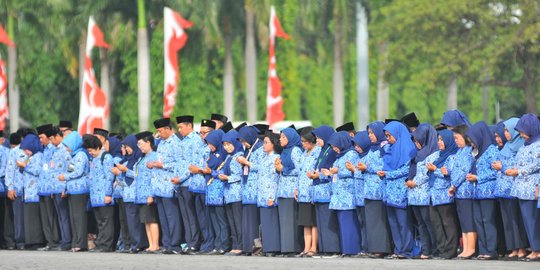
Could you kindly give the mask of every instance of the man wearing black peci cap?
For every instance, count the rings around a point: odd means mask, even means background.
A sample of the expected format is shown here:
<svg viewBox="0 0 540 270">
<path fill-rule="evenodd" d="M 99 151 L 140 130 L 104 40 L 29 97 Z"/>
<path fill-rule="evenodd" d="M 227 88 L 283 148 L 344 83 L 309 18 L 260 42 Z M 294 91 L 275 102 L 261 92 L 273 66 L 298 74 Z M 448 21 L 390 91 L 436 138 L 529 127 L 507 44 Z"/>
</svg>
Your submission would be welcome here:
<svg viewBox="0 0 540 270">
<path fill-rule="evenodd" d="M 226 133 L 233 129 L 234 129 L 234 128 L 231 122 L 228 122 L 224 124 L 221 128 L 222 129 L 224 133 Z"/>
<path fill-rule="evenodd" d="M 194 117 L 190 115 L 176 116 L 178 130 L 183 139 L 180 144 L 180 151 L 182 155 L 181 163 L 180 167 L 182 170 L 175 184 L 179 185 L 178 198 L 185 230 L 185 236 L 188 247 L 188 254 L 196 253 L 200 250 L 203 239 L 201 231 L 201 227 L 206 227 L 207 223 L 205 217 L 205 204 L 206 182 L 203 175 L 198 172 L 198 168 L 205 168 L 204 152 L 206 145 L 198 134 L 193 129 L 193 123 Z M 204 253 L 212 250 L 203 250 Z M 187 167 L 188 170 L 182 169 Z"/>
<path fill-rule="evenodd" d="M 203 140 L 205 139 L 207 134 L 212 131 L 216 129 L 216 122 L 206 119 L 202 119 L 204 120 L 201 120 L 200 132 L 199 132 L 201 137 Z"/>
<path fill-rule="evenodd" d="M 180 140 L 174 133 L 171 127 L 171 122 L 169 118 L 162 118 L 154 121 L 154 127 L 156 128 L 161 141 L 157 148 L 158 161 L 153 162 L 149 162 L 145 165 L 150 169 L 155 168 L 155 185 L 154 189 L 155 197 L 158 209 L 158 215 L 160 220 L 162 233 L 163 254 L 180 254 L 181 235 L 182 227 L 180 217 L 180 212 L 177 199 L 175 197 L 175 185 L 172 179 L 178 179 L 177 173 L 179 172 L 181 155 L 179 154 L 180 144 Z"/>
<path fill-rule="evenodd" d="M 67 120 L 60 120 L 59 123 L 58 127 L 62 132 L 64 137 L 70 134 L 73 130 L 73 126 L 71 121 Z"/>
<path fill-rule="evenodd" d="M 47 243 L 45 247 L 37 249 L 41 251 L 49 251 L 57 248 L 60 237 L 58 231 L 58 224 L 53 200 L 51 196 L 53 187 L 53 182 L 51 181 L 49 167 L 53 153 L 55 148 L 50 141 L 46 133 L 53 128 L 52 124 L 46 124 L 36 128 L 40 142 L 43 147 L 42 170 L 38 180 L 38 188 L 40 215 L 43 233 Z"/>
<path fill-rule="evenodd" d="M 345 131 L 347 131 L 350 137 L 354 137 L 356 133 L 354 125 L 352 122 L 348 122 L 336 128 L 336 132 Z"/>
<path fill-rule="evenodd" d="M 412 112 L 406 115 L 401 118 L 401 122 L 402 122 L 409 128 L 410 132 L 411 132 L 415 131 L 418 126 L 420 125 L 420 121 L 419 120 L 414 112 Z"/>
<path fill-rule="evenodd" d="M 221 129 L 221 127 L 225 125 L 228 121 L 228 117 L 227 117 L 224 115 L 219 114 L 215 113 L 211 114 L 211 120 L 215 122 L 216 124 L 216 128 L 214 129 Z"/>
</svg>

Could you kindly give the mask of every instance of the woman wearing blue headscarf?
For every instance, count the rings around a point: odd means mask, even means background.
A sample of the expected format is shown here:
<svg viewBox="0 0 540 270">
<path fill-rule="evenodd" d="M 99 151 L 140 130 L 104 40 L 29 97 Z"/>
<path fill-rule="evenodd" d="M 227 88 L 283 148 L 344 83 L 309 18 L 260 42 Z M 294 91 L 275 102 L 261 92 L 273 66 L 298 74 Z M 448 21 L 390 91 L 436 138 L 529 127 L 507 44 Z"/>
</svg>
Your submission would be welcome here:
<svg viewBox="0 0 540 270">
<path fill-rule="evenodd" d="M 368 248 L 367 241 L 365 206 L 365 200 L 364 187 L 365 185 L 364 176 L 361 170 L 356 167 L 360 162 L 365 163 L 367 157 L 371 146 L 371 143 L 368 132 L 364 130 L 356 133 L 353 139 L 354 147 L 358 155 L 356 164 L 351 162 L 346 165 L 348 169 L 354 171 L 354 184 L 355 196 L 356 212 L 360 230 L 360 244 L 361 242 L 359 257 L 367 257 Z"/>
<path fill-rule="evenodd" d="M 26 248 L 31 248 L 46 242 L 42 230 L 42 225 L 40 215 L 38 188 L 38 180 L 41 173 L 43 161 L 43 149 L 38 137 L 33 134 L 27 134 L 21 142 L 20 147 L 24 152 L 26 156 L 23 160 L 17 160 L 16 165 L 19 167 L 23 174 L 24 184 L 24 226 L 25 244 Z"/>
<path fill-rule="evenodd" d="M 526 235 L 522 217 L 519 208 L 519 203 L 517 199 L 509 194 L 516 177 L 504 175 L 504 171 L 508 168 L 516 167 L 516 155 L 518 151 L 524 144 L 524 139 L 519 134 L 515 127 L 520 118 L 510 118 L 502 123 L 502 134 L 500 134 L 503 146 L 499 153 L 497 161 L 493 162 L 492 167 L 498 171 L 497 179 L 495 189 L 495 195 L 499 200 L 504 230 L 505 243 L 506 248 L 512 252 L 507 255 L 508 259 L 513 259 L 524 258 L 526 254 L 525 249 L 527 246 L 527 235 Z"/>
<path fill-rule="evenodd" d="M 464 113 L 459 110 L 450 110 L 446 112 L 445 112 L 442 118 L 441 123 L 443 125 L 449 128 L 453 128 L 461 125 L 465 125 L 469 127 L 471 126 L 471 124 L 467 117 Z"/>
<path fill-rule="evenodd" d="M 383 156 L 383 168 L 377 174 L 386 181 L 386 197 L 387 213 L 393 240 L 395 245 L 394 252 L 394 256 L 399 259 L 412 257 L 413 240 L 411 224 L 407 209 L 407 199 L 405 182 L 409 173 L 409 168 L 411 160 L 416 156 L 416 149 L 414 144 L 411 139 L 408 129 L 400 122 L 395 121 L 387 124 L 384 128 L 385 134 L 388 140 L 390 146 Z"/>
<path fill-rule="evenodd" d="M 281 176 L 278 188 L 278 197 L 279 203 L 278 207 L 280 224 L 281 244 L 281 253 L 290 256 L 301 251 L 297 223 L 298 204 L 294 201 L 294 191 L 298 189 L 298 180 L 303 158 L 301 147 L 301 140 L 300 136 L 294 128 L 287 128 L 281 131 L 280 139 L 280 143 L 283 148 L 280 158 L 276 162 L 275 167 Z"/>
<path fill-rule="evenodd" d="M 364 177 L 364 198 L 366 222 L 366 236 L 368 252 L 371 258 L 382 258 L 387 254 L 391 253 L 390 242 L 391 244 L 390 234 L 388 228 L 388 219 L 384 203 L 385 183 L 382 178 L 377 175 L 377 172 L 382 170 L 383 166 L 383 156 L 390 146 L 384 133 L 384 122 L 377 121 L 367 125 L 367 130 L 370 141 L 369 151 L 365 157 L 357 164 L 357 168 L 361 171 Z"/>
<path fill-rule="evenodd" d="M 333 167 L 329 169 L 322 169 L 321 172 L 324 176 L 332 177 L 332 194 L 330 204 L 330 209 L 336 210 L 340 228 L 341 244 L 341 248 L 343 256 L 348 256 L 360 254 L 360 247 L 359 226 L 357 216 L 355 211 L 356 207 L 354 189 L 354 172 L 347 168 L 347 163 L 357 164 L 358 156 L 353 147 L 351 138 L 345 130 L 332 135 L 328 142 L 337 154 Z"/>
<path fill-rule="evenodd" d="M 497 250 L 497 229 L 495 221 L 496 207 L 496 202 L 494 193 L 497 173 L 492 167 L 492 163 L 497 160 L 498 152 L 493 133 L 489 129 L 488 125 L 483 120 L 476 123 L 468 130 L 466 134 L 471 143 L 476 154 L 475 159 L 475 165 L 476 170 L 474 170 L 466 176 L 467 181 L 475 183 L 475 193 L 473 205 L 474 219 L 475 226 L 478 234 L 478 242 L 479 254 L 478 259 L 483 260 L 489 260 L 496 259 L 498 255 Z"/>
<path fill-rule="evenodd" d="M 312 171 L 307 172 L 307 176 L 313 180 L 313 200 L 316 209 L 315 213 L 318 232 L 318 245 L 319 253 L 323 253 L 336 256 L 340 251 L 339 226 L 337 219 L 336 211 L 329 209 L 329 205 L 331 196 L 331 183 L 329 178 L 319 173 L 323 169 L 327 169 L 331 168 L 336 158 L 336 153 L 328 143 L 329 139 L 335 132 L 332 127 L 323 125 L 313 130 L 313 133 L 316 137 L 316 143 L 321 149 Z"/>
<path fill-rule="evenodd" d="M 408 188 L 407 193 L 408 199 L 408 203 L 411 207 L 416 220 L 420 237 L 422 250 L 421 259 L 430 259 L 433 253 L 437 251 L 436 246 L 436 240 L 430 216 L 430 176 L 428 175 L 427 164 L 432 163 L 439 158 L 437 132 L 430 124 L 422 122 L 412 134 L 417 149 L 418 149 L 414 163 L 410 166 L 415 166 L 414 170 L 411 168 L 413 175 L 409 174 L 409 180 L 405 183 Z"/>
<path fill-rule="evenodd" d="M 236 160 L 243 155 L 243 146 L 238 140 L 238 132 L 235 130 L 231 130 L 225 134 L 222 138 L 223 147 L 227 153 L 226 159 L 222 169 L 217 176 L 222 181 L 225 183 L 224 190 L 224 196 L 225 208 L 232 239 L 232 250 L 224 255 L 229 256 L 238 256 L 242 254 L 242 187 L 241 183 L 242 179 L 242 169 L 241 164 Z"/>
<path fill-rule="evenodd" d="M 451 185 L 451 181 L 450 176 L 442 173 L 443 168 L 452 167 L 452 164 L 455 160 L 455 155 L 459 149 L 456 145 L 452 131 L 445 129 L 438 132 L 438 152 L 436 152 L 437 157 L 434 161 L 426 163 L 426 167 L 430 172 L 430 196 L 432 206 L 430 210 L 430 216 L 433 229 L 437 244 L 436 247 L 440 257 L 447 259 L 453 258 L 457 256 L 457 250 L 459 246 L 458 231 L 459 226 L 457 221 L 456 210 L 454 201 L 454 197 L 449 195 L 448 190 Z"/>
<path fill-rule="evenodd" d="M 532 252 L 527 256 L 527 260 L 536 261 L 540 260 L 540 210 L 537 206 L 538 202 L 538 186 L 540 183 L 540 158 L 538 158 L 540 151 L 540 121 L 536 115 L 532 114 L 525 114 L 520 119 L 516 125 L 515 129 L 525 141 L 524 146 L 519 149 L 516 155 L 516 166 L 506 169 L 504 173 L 509 176 L 515 177 L 514 183 L 510 195 L 518 198 L 525 229 Z"/>
<path fill-rule="evenodd" d="M 63 143 L 70 154 L 72 158 L 66 174 L 57 176 L 60 181 L 66 181 L 66 195 L 68 193 L 69 211 L 72 233 L 72 251 L 75 252 L 87 250 L 88 246 L 87 239 L 87 220 L 88 218 L 86 210 L 89 194 L 89 190 L 86 183 L 86 178 L 89 168 L 89 157 L 82 147 L 82 139 L 76 131 L 73 131 L 63 139 Z"/>
<path fill-rule="evenodd" d="M 209 132 L 205 137 L 205 141 L 210 151 L 209 157 L 207 161 L 207 168 L 203 170 L 203 173 L 207 184 L 206 199 L 206 205 L 208 210 L 210 227 L 214 238 L 213 249 L 208 255 L 223 255 L 229 248 L 229 229 L 224 204 L 224 192 L 225 182 L 217 180 L 218 171 L 222 169 L 225 163 L 227 153 L 223 147 L 222 138 L 225 133 L 220 129 Z"/>
</svg>

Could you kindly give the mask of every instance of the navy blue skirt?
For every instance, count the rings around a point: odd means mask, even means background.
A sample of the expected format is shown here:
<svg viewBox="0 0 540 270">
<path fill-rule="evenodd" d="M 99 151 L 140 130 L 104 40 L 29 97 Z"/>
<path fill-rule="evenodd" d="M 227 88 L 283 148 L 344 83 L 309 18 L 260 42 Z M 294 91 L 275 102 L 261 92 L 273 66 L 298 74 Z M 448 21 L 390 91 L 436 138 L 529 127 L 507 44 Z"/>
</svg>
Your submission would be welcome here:
<svg viewBox="0 0 540 270">
<path fill-rule="evenodd" d="M 261 206 L 260 211 L 261 224 L 262 232 L 262 238 L 263 252 L 280 252 L 281 248 L 280 237 L 279 216 L 277 207 L 262 208 Z"/>
<path fill-rule="evenodd" d="M 463 233 L 476 232 L 474 221 L 473 200 L 471 199 L 455 199 L 456 207 L 460 224 L 461 230 Z"/>
</svg>

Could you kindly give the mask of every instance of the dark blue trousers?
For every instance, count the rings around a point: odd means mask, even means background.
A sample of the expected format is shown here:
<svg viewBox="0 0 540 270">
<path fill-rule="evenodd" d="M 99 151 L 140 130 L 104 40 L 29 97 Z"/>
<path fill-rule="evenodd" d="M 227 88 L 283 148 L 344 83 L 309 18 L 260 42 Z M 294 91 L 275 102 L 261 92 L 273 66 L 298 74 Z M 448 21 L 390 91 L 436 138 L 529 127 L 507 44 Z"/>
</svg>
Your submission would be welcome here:
<svg viewBox="0 0 540 270">
<path fill-rule="evenodd" d="M 211 224 L 211 228 L 214 236 L 214 249 L 219 250 L 228 251 L 230 248 L 230 244 L 229 237 L 230 237 L 228 224 L 224 206 L 206 206 L 209 213 L 209 219 Z"/>
<path fill-rule="evenodd" d="M 162 236 L 162 245 L 165 250 L 171 250 L 180 251 L 180 222 L 178 202 L 177 198 L 168 198 L 156 197 L 158 211 L 161 228 Z"/>
<path fill-rule="evenodd" d="M 537 200 L 519 200 L 520 207 L 525 229 L 526 231 L 530 246 L 532 251 L 540 252 L 540 209 L 537 208 Z"/>
<path fill-rule="evenodd" d="M 513 250 L 521 248 L 525 248 L 527 245 L 527 237 L 524 225 L 523 220 L 519 206 L 519 199 L 505 199 L 499 199 L 499 203 L 501 211 L 501 215 L 503 223 L 503 228 L 505 239 L 505 243 L 508 250 Z"/>
<path fill-rule="evenodd" d="M 340 245 L 339 226 L 336 211 L 329 209 L 329 203 L 316 203 L 316 216 L 318 232 L 318 240 L 319 252 L 326 253 L 340 253 L 341 251 Z"/>
<path fill-rule="evenodd" d="M 177 194 L 178 198 L 178 202 L 180 209 L 181 215 L 181 219 L 183 222 L 185 233 L 185 239 L 188 247 L 199 251 L 202 239 L 197 218 L 195 206 L 195 198 L 194 193 L 190 192 L 187 187 L 181 187 Z"/>
<path fill-rule="evenodd" d="M 232 250 L 242 250 L 242 202 L 234 202 L 225 205 L 226 213 L 227 218 L 229 226 L 231 232 Z"/>
<path fill-rule="evenodd" d="M 270 207 L 266 208 L 262 207 L 258 209 L 260 209 L 260 213 L 262 232 L 262 238 L 263 250 L 265 253 L 269 253 L 280 252 L 281 247 L 280 240 L 280 235 L 279 218 L 278 211 L 277 207 Z"/>
<path fill-rule="evenodd" d="M 214 248 L 214 235 L 213 231 L 211 227 L 209 213 L 208 208 L 206 205 L 206 195 L 203 193 L 195 193 L 195 207 L 197 218 L 198 223 L 202 234 L 202 242 L 200 248 L 201 251 L 206 252 L 212 251 Z"/>
<path fill-rule="evenodd" d="M 14 230 L 15 234 L 14 237 L 17 247 L 24 247 L 25 243 L 24 217 L 24 204 L 23 200 L 21 196 L 18 196 L 12 203 L 14 218 L 13 217 L 14 223 Z M 35 217 L 38 218 L 40 217 Z"/>
<path fill-rule="evenodd" d="M 259 238 L 259 210 L 256 204 L 244 204 L 242 212 L 243 217 L 242 218 L 242 237 L 243 241 L 242 246 L 242 251 L 245 253 L 252 253 L 254 244 L 254 239 Z"/>
<path fill-rule="evenodd" d="M 340 233 L 342 254 L 347 255 L 355 255 L 360 253 L 361 239 L 360 240 L 358 219 L 355 210 L 336 210 L 340 229 Z"/>
<path fill-rule="evenodd" d="M 389 206 L 387 206 L 387 211 L 388 219 L 391 231 L 392 238 L 395 246 L 394 249 L 394 253 L 397 255 L 401 255 L 407 257 L 411 257 L 412 255 L 413 241 L 412 228 L 409 215 L 407 209 L 403 209 Z"/>
<path fill-rule="evenodd" d="M 431 256 L 437 249 L 437 244 L 436 239 L 431 221 L 430 212 L 430 206 L 411 206 L 412 210 L 414 214 L 417 224 L 418 231 L 419 231 L 422 249 L 422 254 L 427 256 Z"/>
<path fill-rule="evenodd" d="M 71 248 L 71 231 L 69 211 L 68 198 L 62 198 L 60 194 L 54 194 L 54 204 L 56 211 L 58 219 L 58 223 L 60 231 L 60 239 L 59 244 L 61 248 Z"/>
<path fill-rule="evenodd" d="M 497 256 L 497 231 L 495 221 L 495 217 L 496 203 L 494 199 L 486 199 L 482 200 L 474 200 L 473 203 L 474 221 L 476 230 L 478 234 L 478 247 L 479 255 Z"/>
<path fill-rule="evenodd" d="M 135 250 L 144 248 L 148 246 L 148 242 L 145 229 L 144 224 L 140 222 L 139 212 L 140 206 L 135 204 L 131 202 L 124 202 L 125 209 L 126 213 L 128 230 L 130 235 L 130 240 L 131 250 Z M 129 247 L 125 247 L 126 249 Z"/>
</svg>

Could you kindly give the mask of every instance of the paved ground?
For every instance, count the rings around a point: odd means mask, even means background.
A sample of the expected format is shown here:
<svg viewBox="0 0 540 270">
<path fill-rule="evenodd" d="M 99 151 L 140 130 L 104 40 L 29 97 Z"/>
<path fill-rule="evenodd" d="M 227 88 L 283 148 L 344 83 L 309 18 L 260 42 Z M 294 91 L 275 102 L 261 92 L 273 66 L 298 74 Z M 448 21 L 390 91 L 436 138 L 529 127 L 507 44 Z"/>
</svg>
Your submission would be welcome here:
<svg viewBox="0 0 540 270">
<path fill-rule="evenodd" d="M 341 258 L 330 259 L 310 258 L 303 259 L 293 258 L 240 257 L 208 256 L 163 255 L 159 254 L 152 255 L 144 254 L 137 255 L 109 253 L 100 254 L 86 253 L 22 251 L 10 251 L 0 250 L 0 270 L 17 269 L 64 269 L 77 270 L 90 269 L 94 270 L 111 269 L 183 269 L 204 269 L 208 270 L 219 269 L 295 269 L 326 270 L 349 269 L 374 269 L 378 270 L 389 269 L 405 269 L 409 270 L 426 269 L 434 269 L 438 270 L 447 269 L 474 270 L 491 269 L 540 269 L 540 262 L 479 261 L 433 260 L 426 261 L 414 260 L 357 259 Z"/>
</svg>

